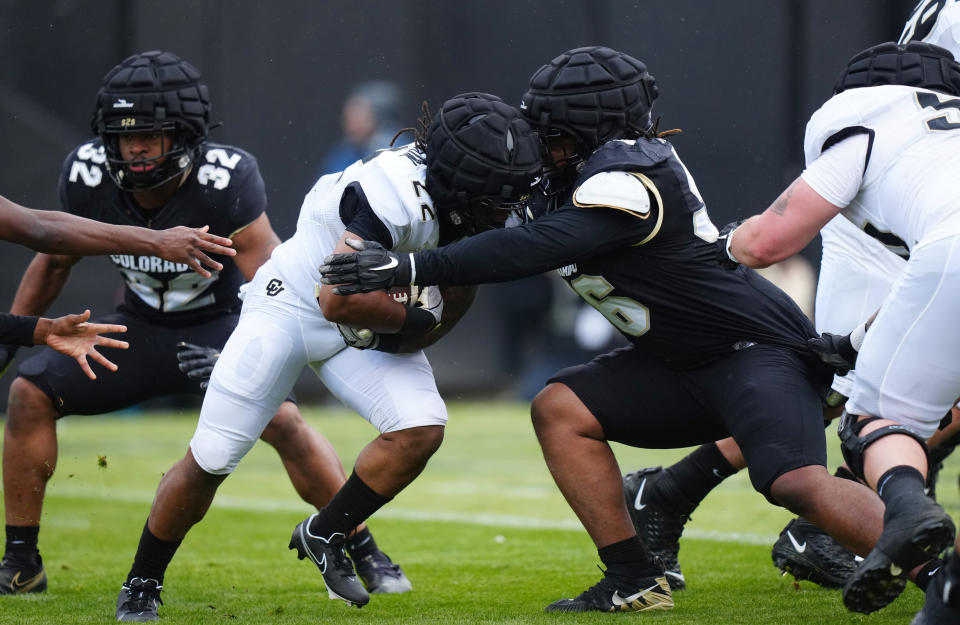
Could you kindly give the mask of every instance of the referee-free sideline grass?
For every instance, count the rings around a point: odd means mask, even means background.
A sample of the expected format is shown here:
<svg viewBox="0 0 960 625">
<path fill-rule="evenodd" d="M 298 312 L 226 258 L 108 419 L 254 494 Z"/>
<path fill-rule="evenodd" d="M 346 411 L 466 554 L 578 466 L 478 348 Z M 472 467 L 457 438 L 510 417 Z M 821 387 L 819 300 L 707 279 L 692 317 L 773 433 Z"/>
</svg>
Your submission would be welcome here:
<svg viewBox="0 0 960 625">
<path fill-rule="evenodd" d="M 627 619 L 661 623 L 744 624 L 910 623 L 924 596 L 912 585 L 892 606 L 867 617 L 846 612 L 838 593 L 780 576 L 770 561 L 770 547 L 791 514 L 772 506 L 752 490 L 746 475 L 736 475 L 710 494 L 689 524 L 681 542 L 680 560 L 690 589 L 674 594 L 676 606 L 672 611 L 641 614 L 545 614 L 542 607 L 558 598 L 574 596 L 601 578 L 595 549 L 551 481 L 532 431 L 525 403 L 452 403 L 445 442 L 420 478 L 368 522 L 380 546 L 406 570 L 415 591 L 400 596 L 378 595 L 361 610 L 328 599 L 317 568 L 286 549 L 293 527 L 312 510 L 296 496 L 273 449 L 259 443 L 221 488 L 208 516 L 189 533 L 167 573 L 160 611 L 162 623 L 397 623 L 598 623 Z M 43 595 L 0 597 L 0 624 L 104 623 L 113 621 L 116 597 L 130 565 L 159 478 L 185 451 L 195 424 L 196 414 L 131 413 L 101 417 L 70 417 L 59 422 L 60 460 L 47 492 L 39 541 L 50 583 Z M 347 467 L 376 432 L 363 420 L 341 408 L 303 408 L 307 420 L 331 440 Z M 677 460 L 685 451 L 646 451 L 614 446 L 624 472 Z M 958 458 L 952 457 L 940 478 L 940 501 L 958 518 Z M 832 429 L 828 433 L 833 463 L 840 459 Z"/>
</svg>

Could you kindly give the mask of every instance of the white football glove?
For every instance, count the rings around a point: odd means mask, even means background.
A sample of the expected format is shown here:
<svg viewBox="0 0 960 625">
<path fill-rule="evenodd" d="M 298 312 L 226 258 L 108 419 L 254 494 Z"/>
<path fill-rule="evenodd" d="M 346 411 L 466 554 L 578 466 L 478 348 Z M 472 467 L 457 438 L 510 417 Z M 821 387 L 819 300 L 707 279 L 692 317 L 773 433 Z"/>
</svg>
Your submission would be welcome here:
<svg viewBox="0 0 960 625">
<path fill-rule="evenodd" d="M 413 304 L 413 307 L 422 309 L 430 313 L 434 316 L 437 326 L 441 321 L 444 303 L 439 287 L 435 286 L 428 286 L 426 287 L 421 287 L 416 299 Z"/>
<path fill-rule="evenodd" d="M 374 349 L 378 347 L 380 342 L 380 335 L 370 329 L 362 328 L 355 328 L 351 326 L 336 324 L 338 329 L 347 345 L 357 349 Z"/>
</svg>

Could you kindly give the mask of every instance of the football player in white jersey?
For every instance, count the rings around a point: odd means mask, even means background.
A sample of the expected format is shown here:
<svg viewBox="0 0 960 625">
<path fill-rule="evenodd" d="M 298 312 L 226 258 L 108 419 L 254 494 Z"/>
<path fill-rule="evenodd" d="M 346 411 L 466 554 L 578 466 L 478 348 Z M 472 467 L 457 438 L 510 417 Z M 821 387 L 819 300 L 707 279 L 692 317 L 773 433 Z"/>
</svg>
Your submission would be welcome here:
<svg viewBox="0 0 960 625">
<path fill-rule="evenodd" d="M 960 47 L 960 3 L 956 0 L 920 0 L 907 20 L 898 43 L 905 43 L 911 41 L 922 41 L 936 45 L 951 51 L 955 56 Z"/>
<path fill-rule="evenodd" d="M 799 252 L 831 219 L 840 215 L 884 243 L 901 246 L 911 254 L 873 321 L 863 323 L 836 345 L 836 353 L 849 362 L 856 361 L 858 372 L 841 426 L 844 456 L 850 469 L 878 492 L 886 507 L 883 535 L 844 586 L 844 602 L 851 611 L 870 612 L 886 605 L 902 592 L 907 574 L 953 544 L 955 528 L 949 516 L 923 492 L 928 463 L 925 440 L 933 434 L 960 394 L 960 335 L 953 331 L 960 267 L 960 191 L 955 173 L 960 161 L 960 99 L 943 94 L 960 95 L 960 68 L 948 51 L 922 42 L 902 45 L 880 44 L 853 57 L 838 80 L 834 96 L 810 118 L 804 143 L 808 167 L 763 214 L 752 217 L 720 239 L 721 251 L 732 262 L 761 268 Z"/>
<path fill-rule="evenodd" d="M 911 41 L 923 41 L 940 46 L 951 51 L 955 58 L 960 58 L 960 3 L 956 0 L 921 0 L 916 6 L 901 35 L 900 43 Z M 928 625 L 954 623 L 960 622 L 960 538 L 946 565 L 932 577 L 928 586 L 924 608 L 915 618 L 912 625 Z M 960 410 L 954 406 L 953 419 L 955 423 L 948 427 L 953 430 L 960 425 Z M 951 443 L 956 446 L 956 440 L 960 435 L 955 430 L 948 437 L 948 441 L 940 446 L 947 448 Z M 936 450 L 931 445 L 931 453 Z"/>
<path fill-rule="evenodd" d="M 241 318 L 212 371 L 197 428 L 186 455 L 162 478 L 144 531 L 175 545 L 205 513 L 219 485 L 250 449 L 307 364 L 331 392 L 381 432 L 358 456 L 351 476 L 329 504 L 297 526 L 289 543 L 301 559 L 308 557 L 320 568 L 329 596 L 360 607 L 370 600 L 344 550 L 345 536 L 417 477 L 442 441 L 447 415 L 427 359 L 419 347 L 434 342 L 465 312 L 474 290 L 445 289 L 446 303 L 436 286 L 409 295 L 419 306 L 404 306 L 384 292 L 342 297 L 320 283 L 318 268 L 329 253 L 347 250 L 345 238 L 373 240 L 402 253 L 433 247 L 482 229 L 499 227 L 524 206 L 540 170 L 539 144 L 517 110 L 488 94 L 470 93 L 446 101 L 432 121 L 426 114 L 413 144 L 382 151 L 368 161 L 354 163 L 344 171 L 322 177 L 305 197 L 295 235 L 277 248 L 245 289 Z M 156 619 L 159 589 L 151 597 L 130 597 L 122 591 L 117 604 L 141 601 L 143 610 L 123 609 L 129 620 Z M 174 555 L 172 548 L 165 561 L 150 563 L 160 575 Z"/>
</svg>

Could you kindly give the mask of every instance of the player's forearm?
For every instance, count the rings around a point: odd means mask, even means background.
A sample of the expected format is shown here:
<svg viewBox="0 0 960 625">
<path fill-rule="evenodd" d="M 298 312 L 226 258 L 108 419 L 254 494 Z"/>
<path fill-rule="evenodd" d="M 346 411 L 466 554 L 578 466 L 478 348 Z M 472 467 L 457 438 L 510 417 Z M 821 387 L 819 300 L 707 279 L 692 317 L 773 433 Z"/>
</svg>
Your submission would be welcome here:
<svg viewBox="0 0 960 625">
<path fill-rule="evenodd" d="M 783 251 L 777 248 L 770 238 L 764 239 L 764 230 L 760 214 L 746 220 L 729 235 L 729 252 L 739 263 L 753 268 L 761 268 L 766 267 L 782 259 Z"/>
<path fill-rule="evenodd" d="M 34 344 L 41 345 L 45 344 L 52 328 L 53 324 L 53 320 L 48 318 L 40 317 L 37 321 L 33 333 L 32 339 Z"/>
<path fill-rule="evenodd" d="M 40 315 L 47 311 L 61 291 L 69 276 L 71 264 L 52 262 L 51 258 L 42 254 L 38 254 L 31 263 L 24 274 L 15 296 L 10 312 L 20 315 Z"/>
<path fill-rule="evenodd" d="M 733 232 L 730 238 L 729 251 L 739 263 L 756 268 L 765 267 L 790 257 L 799 252 L 816 237 L 822 227 L 840 212 L 841 208 L 831 204 L 810 187 L 803 178 L 797 178 L 764 212 L 747 220 Z"/>
<path fill-rule="evenodd" d="M 535 275 L 563 265 L 570 256 L 578 254 L 577 245 L 571 233 L 556 231 L 553 236 L 545 236 L 544 231 L 549 224 L 534 223 L 529 226 L 484 232 L 461 240 L 441 248 L 423 250 L 413 254 L 415 274 L 411 276 L 417 285 L 471 285 L 509 281 Z"/>
<path fill-rule="evenodd" d="M 324 285 L 317 297 L 322 313 L 328 321 L 359 328 L 367 328 L 382 333 L 396 333 L 403 325 L 405 318 L 405 306 L 396 302 L 383 291 L 346 296 L 333 295 L 331 287 Z"/>
<path fill-rule="evenodd" d="M 157 231 L 139 227 L 107 224 L 63 213 L 36 211 L 43 213 L 40 238 L 28 246 L 41 252 L 74 255 L 93 255 L 117 253 L 121 252 L 146 255 L 161 256 L 160 236 Z"/>
</svg>

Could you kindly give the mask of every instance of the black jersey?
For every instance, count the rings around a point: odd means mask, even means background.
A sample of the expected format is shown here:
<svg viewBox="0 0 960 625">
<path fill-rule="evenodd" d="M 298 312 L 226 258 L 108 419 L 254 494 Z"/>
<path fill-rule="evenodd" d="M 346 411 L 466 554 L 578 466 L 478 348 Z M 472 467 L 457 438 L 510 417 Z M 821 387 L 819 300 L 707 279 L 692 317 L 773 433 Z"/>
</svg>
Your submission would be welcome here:
<svg viewBox="0 0 960 625">
<path fill-rule="evenodd" d="M 61 208 L 70 213 L 112 224 L 140 226 L 158 230 L 178 226 L 201 227 L 209 224 L 211 233 L 228 237 L 253 222 L 267 208 L 264 184 L 255 158 L 243 150 L 227 145 L 204 143 L 188 177 L 163 208 L 148 211 L 140 208 L 129 195 L 110 180 L 104 166 L 105 158 L 102 142 L 98 139 L 79 146 L 66 158 L 59 186 Z M 224 267 L 207 279 L 195 273 L 188 265 L 175 263 L 153 256 L 117 254 L 109 256 L 126 281 L 125 302 L 128 309 L 153 323 L 174 326 L 191 325 L 239 309 L 238 290 L 244 279 L 231 257 L 214 256 Z"/>
<path fill-rule="evenodd" d="M 755 343 L 781 345 L 807 353 L 806 340 L 816 334 L 811 323 L 789 297 L 750 269 L 725 270 L 714 259 L 717 228 L 712 224 L 693 180 L 671 145 L 663 140 L 612 141 L 600 147 L 585 164 L 565 202 L 558 208 L 521 227 L 484 233 L 437 250 L 426 250 L 415 254 L 417 284 L 458 284 L 509 280 L 556 268 L 569 286 L 610 321 L 635 346 L 675 367 L 693 367 Z M 639 193 L 647 193 L 642 202 L 636 202 Z"/>
</svg>

